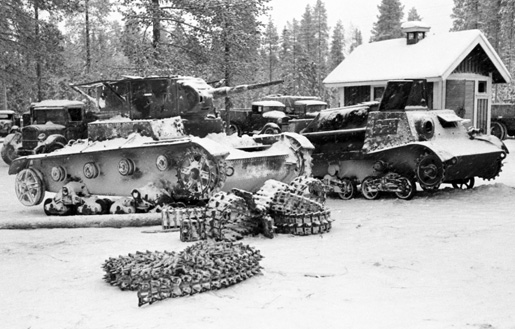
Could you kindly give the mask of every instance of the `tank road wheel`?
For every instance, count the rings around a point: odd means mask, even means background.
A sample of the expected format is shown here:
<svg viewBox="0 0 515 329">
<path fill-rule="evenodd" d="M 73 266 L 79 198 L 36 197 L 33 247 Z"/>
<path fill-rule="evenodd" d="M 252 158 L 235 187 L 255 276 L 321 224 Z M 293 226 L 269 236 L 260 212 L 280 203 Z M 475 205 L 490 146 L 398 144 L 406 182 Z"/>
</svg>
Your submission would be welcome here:
<svg viewBox="0 0 515 329">
<path fill-rule="evenodd" d="M 45 192 L 44 184 L 37 171 L 31 168 L 27 168 L 19 172 L 16 177 L 15 186 L 16 195 L 21 203 L 26 206 L 34 206 L 40 204 L 43 200 Z"/>
<path fill-rule="evenodd" d="M 373 200 L 378 198 L 380 194 L 379 190 L 375 186 L 374 182 L 376 178 L 369 176 L 365 178 L 364 178 L 361 184 L 361 192 L 364 197 L 369 200 Z"/>
<path fill-rule="evenodd" d="M 430 154 L 426 153 L 419 157 L 416 166 L 415 173 L 417 180 L 422 188 L 425 190 L 430 190 L 437 189 L 440 185 L 443 180 L 444 176 L 444 167 L 442 161 L 434 154 Z"/>
<path fill-rule="evenodd" d="M 400 192 L 395 192 L 396 196 L 400 199 L 407 200 L 411 200 L 414 196 L 416 192 L 416 184 L 414 180 L 406 178 L 407 177 L 401 177 L 400 179 L 399 177 L 400 186 L 399 186 L 401 190 Z"/>
<path fill-rule="evenodd" d="M 452 183 L 453 188 L 458 189 L 471 189 L 474 187 L 475 181 L 474 177 L 473 177 L 466 179 L 462 179 L 454 181 Z"/>
<path fill-rule="evenodd" d="M 200 148 L 192 148 L 187 150 L 179 166 L 178 175 L 180 185 L 182 190 L 186 195 L 193 196 L 197 198 L 206 199 L 214 192 L 223 186 L 225 179 L 225 175 L 222 168 L 225 163 L 219 162 L 218 164 L 215 159 L 207 152 Z"/>
<path fill-rule="evenodd" d="M 491 127 L 490 131 L 491 135 L 493 135 L 497 137 L 501 140 L 502 140 L 506 139 L 507 133 L 507 129 L 505 125 L 503 123 L 499 122 L 491 122 Z"/>
<path fill-rule="evenodd" d="M 347 178 L 343 178 L 340 183 L 341 183 L 340 188 L 343 192 L 337 192 L 338 197 L 341 199 L 345 200 L 349 200 L 355 197 L 357 188 L 355 184 L 353 183 L 351 179 Z"/>
</svg>

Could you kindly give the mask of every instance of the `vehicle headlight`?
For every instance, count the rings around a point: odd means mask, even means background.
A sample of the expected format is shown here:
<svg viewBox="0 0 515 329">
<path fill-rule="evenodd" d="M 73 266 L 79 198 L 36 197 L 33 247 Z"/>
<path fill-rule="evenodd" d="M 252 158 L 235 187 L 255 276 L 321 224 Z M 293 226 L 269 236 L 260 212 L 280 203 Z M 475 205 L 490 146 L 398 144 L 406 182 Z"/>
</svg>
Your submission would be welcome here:
<svg viewBox="0 0 515 329">
<path fill-rule="evenodd" d="M 40 133 L 37 138 L 38 138 L 39 141 L 44 141 L 47 137 L 46 133 Z"/>
</svg>

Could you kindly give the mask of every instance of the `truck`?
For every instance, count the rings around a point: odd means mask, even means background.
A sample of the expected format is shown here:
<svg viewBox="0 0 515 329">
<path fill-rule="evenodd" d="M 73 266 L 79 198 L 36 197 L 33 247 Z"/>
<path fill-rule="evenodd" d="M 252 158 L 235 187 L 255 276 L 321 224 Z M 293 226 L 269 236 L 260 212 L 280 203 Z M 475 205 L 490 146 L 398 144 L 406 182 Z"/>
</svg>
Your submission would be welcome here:
<svg viewBox="0 0 515 329">
<path fill-rule="evenodd" d="M 87 123 L 97 120 L 98 117 L 87 112 L 85 103 L 80 101 L 64 100 L 45 100 L 40 102 L 32 103 L 29 110 L 29 115 L 24 117 L 24 127 L 9 134 L 4 140 L 1 155 L 5 163 L 10 164 L 16 157 L 34 154 L 43 153 L 47 153 L 64 146 L 71 140 L 81 139 L 87 137 Z"/>
<path fill-rule="evenodd" d="M 276 94 L 266 96 L 259 100 L 251 103 L 251 109 L 235 109 L 228 111 L 222 111 L 222 116 L 228 124 L 228 133 L 231 134 L 235 133 L 239 135 L 246 134 L 252 135 L 260 133 L 269 134 L 276 134 L 285 131 L 298 132 L 298 130 L 304 127 L 321 111 L 328 108 L 328 104 L 316 96 L 292 96 Z M 290 124 L 290 120 L 296 120 L 296 124 L 292 126 Z M 295 127 L 299 128 L 296 130 L 292 130 L 291 127 Z"/>
<path fill-rule="evenodd" d="M 506 139 L 507 137 L 515 135 L 515 103 L 493 103 L 491 109 L 491 126 L 490 133 L 495 136 L 502 140 Z"/>
<path fill-rule="evenodd" d="M 12 129 L 16 129 L 17 126 L 19 126 L 19 118 L 15 111 L 9 110 L 0 110 L 0 137 L 4 137 L 8 135 L 11 131 Z"/>
</svg>

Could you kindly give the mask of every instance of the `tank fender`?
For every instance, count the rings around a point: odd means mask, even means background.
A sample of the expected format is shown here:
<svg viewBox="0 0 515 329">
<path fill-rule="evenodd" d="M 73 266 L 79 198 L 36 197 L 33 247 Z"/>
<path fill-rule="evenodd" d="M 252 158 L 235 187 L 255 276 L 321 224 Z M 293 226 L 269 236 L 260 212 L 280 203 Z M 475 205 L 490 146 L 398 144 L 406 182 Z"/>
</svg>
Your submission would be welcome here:
<svg viewBox="0 0 515 329">
<path fill-rule="evenodd" d="M 230 148 L 215 141 L 208 138 L 202 138 L 194 136 L 191 136 L 191 143 L 196 144 L 203 148 L 208 152 L 215 157 L 222 157 L 224 158 L 228 156 L 230 152 Z"/>
<path fill-rule="evenodd" d="M 308 138 L 302 135 L 296 133 L 288 132 L 283 132 L 282 134 L 297 141 L 303 149 L 314 150 L 314 145 L 310 142 Z"/>
<path fill-rule="evenodd" d="M 27 157 L 21 157 L 13 160 L 13 161 L 9 167 L 8 174 L 11 175 L 15 175 L 17 174 L 24 169 L 28 168 L 29 166 L 29 161 Z"/>
<path fill-rule="evenodd" d="M 369 154 L 375 154 L 373 153 L 383 152 L 386 150 L 392 150 L 400 148 L 404 148 L 410 146 L 419 146 L 423 148 L 433 152 L 434 153 L 439 157 L 442 162 L 445 162 L 453 159 L 455 156 L 449 152 L 445 150 L 437 148 L 433 143 L 429 142 L 423 142 L 413 142 L 403 145 L 390 148 L 386 149 L 382 149 L 377 151 L 369 152 Z"/>
<path fill-rule="evenodd" d="M 473 135 L 473 139 L 481 140 L 489 143 L 498 147 L 508 154 L 510 152 L 509 151 L 505 144 L 497 137 L 493 135 L 477 134 L 479 135 Z"/>
</svg>

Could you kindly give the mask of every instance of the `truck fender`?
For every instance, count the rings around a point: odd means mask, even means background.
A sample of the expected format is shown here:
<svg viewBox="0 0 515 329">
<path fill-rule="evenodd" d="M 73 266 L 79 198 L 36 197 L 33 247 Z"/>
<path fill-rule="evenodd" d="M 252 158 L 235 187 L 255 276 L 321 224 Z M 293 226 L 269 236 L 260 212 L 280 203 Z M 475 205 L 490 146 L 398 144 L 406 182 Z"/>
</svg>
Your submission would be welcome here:
<svg viewBox="0 0 515 329">
<path fill-rule="evenodd" d="M 16 147 L 17 149 L 17 145 L 20 144 L 21 144 L 22 136 L 20 131 L 15 131 L 17 132 L 11 133 L 4 138 L 3 145 L 6 145 L 10 144 Z"/>
<path fill-rule="evenodd" d="M 66 138 L 62 135 L 58 134 L 54 134 L 49 136 L 37 146 L 34 150 L 34 154 L 47 153 L 57 149 L 64 147 L 67 143 Z"/>
</svg>

